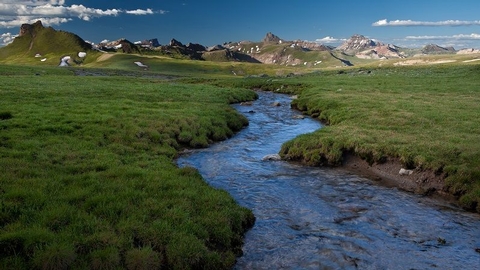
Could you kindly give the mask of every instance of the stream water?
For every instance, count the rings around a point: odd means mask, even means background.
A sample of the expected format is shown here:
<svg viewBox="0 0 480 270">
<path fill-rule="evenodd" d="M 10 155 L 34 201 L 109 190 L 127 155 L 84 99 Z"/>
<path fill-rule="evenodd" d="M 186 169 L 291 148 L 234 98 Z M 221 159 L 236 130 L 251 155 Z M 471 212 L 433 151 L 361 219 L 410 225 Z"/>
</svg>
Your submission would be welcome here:
<svg viewBox="0 0 480 270">
<path fill-rule="evenodd" d="M 480 269 L 480 216 L 462 211 L 442 202 L 378 185 L 371 180 L 354 175 L 340 169 L 306 167 L 282 161 L 262 161 L 265 155 L 278 153 L 282 143 L 301 134 L 312 132 L 322 127 L 319 122 L 311 119 L 293 119 L 299 112 L 290 109 L 288 96 L 266 92 L 259 92 L 260 98 L 250 106 L 234 106 L 249 119 L 250 125 L 231 139 L 216 144 L 206 149 L 196 150 L 178 159 L 178 165 L 196 167 L 210 185 L 228 191 L 240 205 L 251 209 L 256 217 L 256 225 L 245 235 L 244 254 L 237 261 L 235 269 Z M 279 102 L 283 106 L 271 106 L 274 101 Z"/>
</svg>

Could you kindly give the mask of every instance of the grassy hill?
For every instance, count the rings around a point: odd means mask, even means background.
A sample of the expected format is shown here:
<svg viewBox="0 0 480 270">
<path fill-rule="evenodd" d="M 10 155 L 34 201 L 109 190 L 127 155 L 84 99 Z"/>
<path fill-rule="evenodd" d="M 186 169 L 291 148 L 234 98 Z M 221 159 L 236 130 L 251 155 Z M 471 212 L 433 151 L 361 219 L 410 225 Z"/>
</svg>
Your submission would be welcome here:
<svg viewBox="0 0 480 270">
<path fill-rule="evenodd" d="M 43 64 L 58 65 L 62 56 L 69 56 L 73 59 L 78 62 L 82 61 L 87 62 L 95 60 L 99 54 L 91 49 L 91 45 L 87 43 L 81 38 L 75 34 L 63 31 L 58 31 L 50 27 L 44 27 L 39 21 L 31 25 L 24 25 L 29 30 L 22 35 L 16 37 L 12 43 L 4 47 L 0 48 L 0 62 L 10 64 Z M 87 57 L 83 58 L 78 57 L 78 52 L 87 52 Z M 44 62 L 40 60 L 45 59 Z"/>
</svg>

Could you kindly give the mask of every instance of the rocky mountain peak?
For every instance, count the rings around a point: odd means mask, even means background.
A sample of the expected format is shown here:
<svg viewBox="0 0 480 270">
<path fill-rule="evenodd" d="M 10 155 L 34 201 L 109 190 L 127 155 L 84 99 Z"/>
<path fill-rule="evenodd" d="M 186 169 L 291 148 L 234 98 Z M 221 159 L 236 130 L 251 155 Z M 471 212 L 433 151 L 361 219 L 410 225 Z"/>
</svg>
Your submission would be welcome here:
<svg viewBox="0 0 480 270">
<path fill-rule="evenodd" d="M 172 39 L 169 44 L 171 46 L 184 47 L 184 45 L 180 42 L 175 39 Z"/>
<path fill-rule="evenodd" d="M 30 35 L 34 35 L 35 30 L 39 29 L 44 28 L 42 22 L 39 20 L 32 24 L 22 24 L 20 28 L 19 36 Z"/>
<path fill-rule="evenodd" d="M 268 32 L 263 40 L 263 43 L 281 43 L 282 41 L 282 39 L 281 39 L 277 36 L 270 32 Z"/>
<path fill-rule="evenodd" d="M 345 52 L 349 54 L 355 53 L 369 49 L 376 47 L 383 44 L 380 43 L 366 37 L 362 35 L 355 34 L 341 45 L 335 49 Z"/>
</svg>

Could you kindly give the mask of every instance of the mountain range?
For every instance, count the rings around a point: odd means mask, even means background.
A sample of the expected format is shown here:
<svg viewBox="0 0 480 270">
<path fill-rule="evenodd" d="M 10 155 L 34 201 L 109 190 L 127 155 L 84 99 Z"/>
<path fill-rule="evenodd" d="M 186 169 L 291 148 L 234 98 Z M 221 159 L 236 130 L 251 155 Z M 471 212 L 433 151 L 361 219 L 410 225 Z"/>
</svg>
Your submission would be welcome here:
<svg viewBox="0 0 480 270">
<path fill-rule="evenodd" d="M 333 47 L 318 43 L 300 40 L 288 41 L 268 32 L 262 41 L 256 42 L 249 41 L 229 42 L 219 45 L 208 47 L 193 43 L 184 44 L 172 38 L 169 44 L 162 45 L 155 39 L 134 42 L 124 39 L 96 44 L 86 41 L 72 33 L 56 30 L 50 27 L 44 27 L 40 20 L 33 24 L 23 24 L 20 28 L 19 36 L 10 44 L 0 49 L 0 61 L 4 60 L 35 57 L 40 58 L 44 61 L 48 58 L 61 58 L 67 55 L 70 63 L 82 63 L 87 60 L 86 55 L 92 54 L 114 52 L 119 53 L 166 56 L 176 58 L 211 61 L 232 61 L 297 66 L 350 66 L 355 59 L 401 59 L 420 55 L 443 54 L 455 54 L 480 53 L 479 49 L 466 49 L 458 51 L 451 47 L 446 48 L 433 44 L 417 49 L 402 48 L 392 44 L 387 44 L 356 34 L 337 47 Z M 88 61 L 95 61 L 89 57 Z"/>
</svg>

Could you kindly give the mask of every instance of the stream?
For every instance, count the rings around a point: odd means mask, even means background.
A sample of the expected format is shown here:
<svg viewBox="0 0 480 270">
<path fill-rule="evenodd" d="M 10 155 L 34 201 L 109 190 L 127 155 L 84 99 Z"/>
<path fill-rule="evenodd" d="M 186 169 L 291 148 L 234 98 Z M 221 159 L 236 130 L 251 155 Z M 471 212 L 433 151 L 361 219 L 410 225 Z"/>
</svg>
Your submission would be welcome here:
<svg viewBox="0 0 480 270">
<path fill-rule="evenodd" d="M 312 132 L 322 127 L 318 121 L 309 118 L 295 119 L 301 113 L 290 108 L 290 96 L 266 92 L 259 92 L 259 99 L 250 106 L 233 105 L 236 109 L 249 119 L 249 126 L 230 139 L 213 145 L 206 149 L 195 150 L 178 158 L 178 166 L 195 166 L 211 186 L 228 191 L 239 204 L 252 210 L 257 219 L 254 227 L 246 233 L 242 256 L 238 258 L 235 269 L 480 269 L 480 216 L 457 209 L 445 202 L 400 191 L 396 189 L 378 185 L 372 180 L 357 176 L 342 169 L 307 167 L 282 161 L 263 161 L 264 156 L 278 153 L 283 143 L 301 134 Z M 272 106 L 273 102 L 279 102 L 282 106 Z"/>
</svg>

